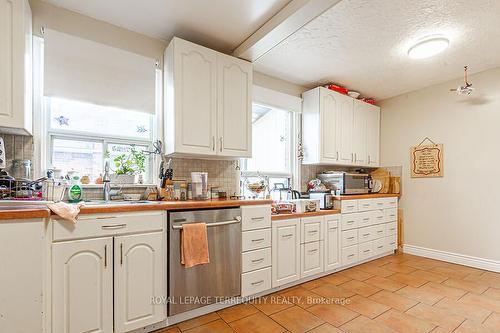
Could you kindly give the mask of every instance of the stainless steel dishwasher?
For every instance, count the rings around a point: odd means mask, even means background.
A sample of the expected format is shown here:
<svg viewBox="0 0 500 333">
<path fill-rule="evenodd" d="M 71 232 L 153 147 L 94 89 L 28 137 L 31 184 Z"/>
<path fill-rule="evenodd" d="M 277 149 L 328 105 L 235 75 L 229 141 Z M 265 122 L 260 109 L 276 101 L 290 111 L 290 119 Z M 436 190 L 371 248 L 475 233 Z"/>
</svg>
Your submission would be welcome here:
<svg viewBox="0 0 500 333">
<path fill-rule="evenodd" d="M 215 303 L 226 297 L 239 296 L 241 291 L 241 208 L 225 208 L 175 212 L 170 212 L 168 216 L 169 226 L 169 236 L 168 289 L 169 301 L 168 312 L 169 316 L 181 313 L 210 304 Z M 210 263 L 189 268 L 185 268 L 180 261 L 180 238 L 183 224 L 197 222 L 207 222 L 209 257 Z"/>
</svg>

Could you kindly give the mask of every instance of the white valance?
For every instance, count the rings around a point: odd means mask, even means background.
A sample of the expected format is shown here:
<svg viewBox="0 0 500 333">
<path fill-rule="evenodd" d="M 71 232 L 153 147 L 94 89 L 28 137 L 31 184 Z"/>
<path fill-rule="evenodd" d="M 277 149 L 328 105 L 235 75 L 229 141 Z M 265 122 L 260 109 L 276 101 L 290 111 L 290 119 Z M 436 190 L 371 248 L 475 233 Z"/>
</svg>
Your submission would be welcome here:
<svg viewBox="0 0 500 333">
<path fill-rule="evenodd" d="M 155 113 L 155 71 L 156 67 L 155 60 L 123 50 L 92 41 L 52 30 L 46 29 L 44 47 L 44 95 L 81 101 L 105 106 L 109 106 L 150 113 Z"/>
<path fill-rule="evenodd" d="M 277 91 L 262 87 L 254 84 L 252 94 L 253 102 L 259 104 L 270 106 L 289 111 L 296 112 L 302 112 L 302 99 L 299 97 L 290 95 Z"/>
</svg>

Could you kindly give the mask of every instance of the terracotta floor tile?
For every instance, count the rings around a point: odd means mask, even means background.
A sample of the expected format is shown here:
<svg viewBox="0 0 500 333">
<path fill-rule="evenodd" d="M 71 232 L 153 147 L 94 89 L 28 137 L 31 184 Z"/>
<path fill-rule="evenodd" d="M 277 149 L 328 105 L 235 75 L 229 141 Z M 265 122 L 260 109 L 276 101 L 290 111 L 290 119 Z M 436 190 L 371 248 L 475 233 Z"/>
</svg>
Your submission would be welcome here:
<svg viewBox="0 0 500 333">
<path fill-rule="evenodd" d="M 404 265 L 412 267 L 418 269 L 423 270 L 427 270 L 438 266 L 436 262 L 431 260 L 411 260 L 403 263 Z"/>
<path fill-rule="evenodd" d="M 223 320 L 219 319 L 218 320 L 187 330 L 186 333 L 234 333 L 234 332 Z"/>
<path fill-rule="evenodd" d="M 335 299 L 342 299 L 351 297 L 355 295 L 355 292 L 352 291 L 342 287 L 343 286 L 337 286 L 330 284 L 326 284 L 322 286 L 314 289 L 311 291 L 326 298 Z"/>
<path fill-rule="evenodd" d="M 436 325 L 427 322 L 410 315 L 394 310 L 389 310 L 378 317 L 374 320 L 385 325 L 391 328 L 396 331 L 403 333 L 425 333 L 430 332 Z"/>
<path fill-rule="evenodd" d="M 222 310 L 217 312 L 220 317 L 227 323 L 246 317 L 259 311 L 258 309 L 251 304 L 244 303 L 242 304 L 236 305 Z"/>
<path fill-rule="evenodd" d="M 464 290 L 451 287 L 442 284 L 431 282 L 430 282 L 418 288 L 421 290 L 426 291 L 427 291 L 446 297 L 457 300 L 461 297 L 467 293 L 468 292 Z"/>
<path fill-rule="evenodd" d="M 402 264 L 390 263 L 385 265 L 381 267 L 395 272 L 398 273 L 408 274 L 416 270 L 415 268 Z"/>
<path fill-rule="evenodd" d="M 493 288 L 489 287 L 483 294 L 483 295 L 489 297 L 493 299 L 500 300 L 500 289 Z"/>
<path fill-rule="evenodd" d="M 348 277 L 355 280 L 362 281 L 363 281 L 373 276 L 374 275 L 363 271 L 356 268 L 350 268 L 339 272 L 339 273 Z"/>
<path fill-rule="evenodd" d="M 456 333 L 498 333 L 498 331 L 496 330 L 492 330 L 487 327 L 476 322 L 471 320 L 466 320 L 461 326 L 454 331 Z"/>
<path fill-rule="evenodd" d="M 495 273 L 491 272 L 485 272 L 485 273 L 479 276 L 470 274 L 465 277 L 464 280 L 473 282 L 478 281 L 491 287 L 498 289 L 500 289 L 500 274 Z"/>
<path fill-rule="evenodd" d="M 350 281 L 352 279 L 344 275 L 338 273 L 333 274 L 329 275 L 328 275 L 320 279 L 328 283 L 336 285 L 339 285 L 346 282 Z"/>
<path fill-rule="evenodd" d="M 423 285 L 428 282 L 428 280 L 415 276 L 411 275 L 413 274 L 396 273 L 396 274 L 389 276 L 388 278 L 395 281 L 414 287 L 419 287 Z"/>
<path fill-rule="evenodd" d="M 500 314 L 496 313 L 492 313 L 483 323 L 483 327 L 484 326 L 496 332 L 500 332 Z"/>
<path fill-rule="evenodd" d="M 375 265 L 370 262 L 363 264 L 355 267 L 362 271 L 381 277 L 386 277 L 391 275 L 395 273 L 394 272 L 380 267 L 380 266 Z"/>
<path fill-rule="evenodd" d="M 383 290 L 369 297 L 371 299 L 377 302 L 388 306 L 401 312 L 404 312 L 419 303 L 418 301 L 411 299 L 395 293 L 390 292 Z"/>
<path fill-rule="evenodd" d="M 313 329 L 307 332 L 310 333 L 343 333 L 343 332 L 335 327 L 328 323 L 324 323 L 324 324 Z"/>
<path fill-rule="evenodd" d="M 257 313 L 247 317 L 234 321 L 229 324 L 232 329 L 238 333 L 281 333 L 286 331 L 286 329 L 267 316 L 262 313 Z"/>
<path fill-rule="evenodd" d="M 447 279 L 449 278 L 445 276 L 440 274 L 431 272 L 424 270 L 417 270 L 413 272 L 412 271 L 411 275 L 420 278 L 424 279 L 428 281 L 439 283 L 441 283 Z"/>
<path fill-rule="evenodd" d="M 312 291 L 305 288 L 299 287 L 301 288 L 287 289 L 285 292 L 281 293 L 281 296 L 285 297 L 287 301 L 288 301 L 303 308 L 307 308 L 311 306 L 320 302 L 323 297 L 320 295 Z"/>
<path fill-rule="evenodd" d="M 452 331 L 439 327 L 437 327 L 433 329 L 430 333 L 452 333 Z"/>
<path fill-rule="evenodd" d="M 429 305 L 433 305 L 443 298 L 441 295 L 438 295 L 428 291 L 422 290 L 418 288 L 408 286 L 396 291 L 396 294 L 398 294 L 420 302 L 422 302 Z"/>
<path fill-rule="evenodd" d="M 269 315 L 281 311 L 294 305 L 294 304 L 287 300 L 287 298 L 281 295 L 275 294 L 264 296 L 252 301 L 252 303 L 256 308 L 264 313 L 264 314 Z"/>
<path fill-rule="evenodd" d="M 458 327 L 467 318 L 453 314 L 446 310 L 441 308 L 420 303 L 414 307 L 405 312 L 406 313 L 423 320 L 435 325 L 452 331 Z"/>
<path fill-rule="evenodd" d="M 361 296 L 357 295 L 349 298 L 349 302 L 345 303 L 347 308 L 367 317 L 372 319 L 378 316 L 384 312 L 389 310 L 390 308 L 389 306 L 382 304 L 368 298 Z"/>
<path fill-rule="evenodd" d="M 434 305 L 435 307 L 442 308 L 453 314 L 473 320 L 481 323 L 490 315 L 492 311 L 487 310 L 475 305 L 466 304 L 448 298 L 444 298 Z"/>
<path fill-rule="evenodd" d="M 500 313 L 500 300 L 496 300 L 482 295 L 477 295 L 472 293 L 468 293 L 459 300 L 459 302 L 466 304 L 473 305 L 489 310 L 499 313 Z"/>
<path fill-rule="evenodd" d="M 359 314 L 347 308 L 346 306 L 333 304 L 323 304 L 319 305 L 315 305 L 307 310 L 323 320 L 337 327 L 342 325 L 360 315 Z"/>
<path fill-rule="evenodd" d="M 155 331 L 155 333 L 179 333 L 181 332 L 179 328 L 175 326 L 174 327 L 170 327 L 162 329 L 158 331 Z"/>
<path fill-rule="evenodd" d="M 372 285 L 368 284 L 367 283 L 355 280 L 351 280 L 351 281 L 345 283 L 340 286 L 341 287 L 352 291 L 356 293 L 357 294 L 367 297 L 374 294 L 379 291 L 381 290 L 381 289 Z"/>
<path fill-rule="evenodd" d="M 315 279 L 301 284 L 301 287 L 310 290 L 316 288 L 324 284 L 326 282 L 321 278 L 317 279 Z"/>
<path fill-rule="evenodd" d="M 213 312 L 208 314 L 198 317 L 182 322 L 178 324 L 177 325 L 181 331 L 183 331 L 214 321 L 220 319 L 220 318 L 217 313 Z"/>
<path fill-rule="evenodd" d="M 474 282 L 470 281 L 460 280 L 452 278 L 451 278 L 441 283 L 447 286 L 464 290 L 475 293 L 480 294 L 487 290 L 488 286 L 478 281 Z"/>
<path fill-rule="evenodd" d="M 463 279 L 469 275 L 468 273 L 461 272 L 454 269 L 453 268 L 445 267 L 438 266 L 431 269 L 429 271 L 440 274 L 449 278 Z"/>
<path fill-rule="evenodd" d="M 270 318 L 274 320 L 279 324 L 284 327 L 289 331 L 293 333 L 300 333 L 305 332 L 323 324 L 323 320 L 322 320 L 311 313 L 297 306 L 295 306 L 282 311 L 281 311 L 270 316 Z"/>
<path fill-rule="evenodd" d="M 396 331 L 383 324 L 362 316 L 360 316 L 340 327 L 344 331 L 348 333 L 395 333 Z"/>
<path fill-rule="evenodd" d="M 384 289 L 393 292 L 406 286 L 406 284 L 387 278 L 378 276 L 375 276 L 371 278 L 364 281 L 366 283 L 372 285 L 381 289 Z"/>
</svg>

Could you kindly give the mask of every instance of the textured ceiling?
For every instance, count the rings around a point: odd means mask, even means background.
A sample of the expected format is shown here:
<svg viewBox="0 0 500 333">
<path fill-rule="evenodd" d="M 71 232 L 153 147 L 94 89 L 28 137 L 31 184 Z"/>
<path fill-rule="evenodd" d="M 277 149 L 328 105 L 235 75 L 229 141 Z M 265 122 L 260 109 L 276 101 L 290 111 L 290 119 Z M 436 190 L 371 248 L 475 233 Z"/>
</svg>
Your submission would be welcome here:
<svg viewBox="0 0 500 333">
<path fill-rule="evenodd" d="M 139 1 L 135 0 L 42 0 L 45 2 L 77 12 L 139 33 L 169 41 L 174 35 L 215 49 L 224 52 L 230 52 L 259 28 L 287 4 L 291 0 L 143 0 Z"/>
<path fill-rule="evenodd" d="M 363 95 L 383 99 L 462 76 L 463 65 L 468 64 L 472 73 L 500 66 L 500 1 L 496 0 L 354 0 L 343 0 L 277 46 L 257 61 L 255 67 L 258 71 L 305 86 L 311 87 L 331 81 L 346 85 L 350 89 L 360 91 Z M 412 60 L 407 55 L 407 50 L 417 40 L 430 34 L 444 34 L 450 41 L 450 47 L 440 55 L 428 59 Z"/>
</svg>

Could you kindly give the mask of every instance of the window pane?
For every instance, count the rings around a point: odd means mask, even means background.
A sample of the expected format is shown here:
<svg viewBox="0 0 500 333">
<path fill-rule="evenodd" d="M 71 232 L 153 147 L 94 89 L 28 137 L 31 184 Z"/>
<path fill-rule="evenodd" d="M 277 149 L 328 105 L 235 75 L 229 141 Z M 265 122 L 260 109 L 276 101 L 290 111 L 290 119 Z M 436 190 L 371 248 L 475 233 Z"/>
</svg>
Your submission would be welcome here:
<svg viewBox="0 0 500 333">
<path fill-rule="evenodd" d="M 132 147 L 133 147 L 137 150 L 142 151 L 148 151 L 148 146 L 133 145 L 121 144 L 111 143 L 107 145 L 107 152 L 109 152 L 109 158 L 111 161 L 111 168 L 113 171 L 117 169 L 113 161 L 117 157 L 123 154 L 129 155 Z M 145 167 L 145 171 L 143 174 L 144 182 L 151 182 L 150 175 L 150 158 L 146 154 Z"/>
<path fill-rule="evenodd" d="M 253 116 L 252 153 L 253 157 L 247 160 L 246 170 L 250 171 L 258 171 L 262 173 L 291 173 L 291 165 L 290 161 L 291 155 L 291 112 L 262 106 L 253 104 Z"/>
<path fill-rule="evenodd" d="M 154 117 L 150 114 L 111 107 L 107 107 L 103 106 L 51 97 L 45 97 L 46 104 L 50 111 L 50 129 L 83 132 L 91 134 L 121 137 L 126 137 L 149 140 L 152 136 L 151 131 L 151 118 Z"/>
<path fill-rule="evenodd" d="M 52 152 L 52 166 L 55 168 L 61 169 L 63 175 L 70 171 L 77 171 L 80 177 L 86 175 L 90 176 L 92 180 L 96 178 L 103 172 L 103 144 L 99 142 L 85 141 L 55 138 L 53 141 Z"/>
</svg>

